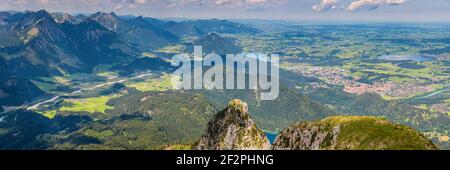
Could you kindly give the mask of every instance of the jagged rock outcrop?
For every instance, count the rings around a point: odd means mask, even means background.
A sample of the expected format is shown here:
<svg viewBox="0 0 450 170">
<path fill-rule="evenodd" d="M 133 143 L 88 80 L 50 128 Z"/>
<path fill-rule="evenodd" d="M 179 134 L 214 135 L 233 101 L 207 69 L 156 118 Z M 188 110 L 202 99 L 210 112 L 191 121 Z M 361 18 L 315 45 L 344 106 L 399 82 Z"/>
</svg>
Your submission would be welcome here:
<svg viewBox="0 0 450 170">
<path fill-rule="evenodd" d="M 420 133 L 408 127 L 392 123 L 384 119 L 372 117 L 354 116 L 338 116 L 327 118 L 319 121 L 298 123 L 291 126 L 282 131 L 277 137 L 271 148 L 275 150 L 434 150 L 438 148 Z"/>
<path fill-rule="evenodd" d="M 214 116 L 213 120 L 209 122 L 207 128 L 206 132 L 201 139 L 197 147 L 198 150 L 265 150 L 270 149 L 270 143 L 265 134 L 262 130 L 258 128 L 248 112 L 248 107 L 246 103 L 239 100 L 234 100 L 229 103 L 228 107 Z"/>
</svg>

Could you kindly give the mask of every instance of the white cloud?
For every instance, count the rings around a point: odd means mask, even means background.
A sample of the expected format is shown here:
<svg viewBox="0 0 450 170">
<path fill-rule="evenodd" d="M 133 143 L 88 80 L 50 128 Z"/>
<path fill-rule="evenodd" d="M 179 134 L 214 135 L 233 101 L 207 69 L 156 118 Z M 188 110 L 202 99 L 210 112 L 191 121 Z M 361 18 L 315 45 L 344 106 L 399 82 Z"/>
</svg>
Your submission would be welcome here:
<svg viewBox="0 0 450 170">
<path fill-rule="evenodd" d="M 147 8 L 156 8 L 160 9 L 169 8 L 179 8 L 179 9 L 192 7 L 207 8 L 212 8 L 213 10 L 217 8 L 237 8 L 256 11 L 268 9 L 285 4 L 290 4 L 294 5 L 298 2 L 308 4 L 312 1 L 319 2 L 311 8 L 315 11 L 325 11 L 335 9 L 344 9 L 348 11 L 354 11 L 360 9 L 375 9 L 385 5 L 398 5 L 403 4 L 408 0 L 0 0 L 2 1 L 0 9 L 42 9 L 57 10 L 61 9 L 74 11 L 79 10 L 85 11 L 88 10 L 92 11 L 97 10 L 118 10 L 125 11 L 131 9 L 141 10 Z"/>
<path fill-rule="evenodd" d="M 275 5 L 279 5 L 287 2 L 291 0 L 152 0 L 152 2 L 164 1 L 166 5 L 166 7 L 170 8 L 177 7 L 182 7 L 186 5 L 202 6 L 215 7 L 222 8 L 220 7 L 233 8 L 248 8 L 261 7 L 265 7 Z"/>
<path fill-rule="evenodd" d="M 275 5 L 283 3 L 289 1 L 295 1 L 293 0 L 0 0 L 3 4 L 33 5 L 37 4 L 44 5 L 53 5 L 58 4 L 68 6 L 72 5 L 94 7 L 92 6 L 105 7 L 129 7 L 133 8 L 140 7 L 146 5 L 159 5 L 170 8 L 173 7 L 182 7 L 186 5 L 193 5 L 195 6 L 206 5 L 210 7 L 241 7 L 262 6 Z"/>
<path fill-rule="evenodd" d="M 336 3 L 337 5 L 338 0 L 323 0 L 318 4 L 317 4 L 312 7 L 314 9 L 312 10 L 319 11 L 325 11 L 331 9 L 335 9 L 336 7 Z"/>
<path fill-rule="evenodd" d="M 407 1 L 405 0 L 359 0 L 352 2 L 345 10 L 352 11 L 364 8 L 370 9 L 374 9 L 378 8 L 383 5 L 400 5 L 405 3 Z"/>
</svg>

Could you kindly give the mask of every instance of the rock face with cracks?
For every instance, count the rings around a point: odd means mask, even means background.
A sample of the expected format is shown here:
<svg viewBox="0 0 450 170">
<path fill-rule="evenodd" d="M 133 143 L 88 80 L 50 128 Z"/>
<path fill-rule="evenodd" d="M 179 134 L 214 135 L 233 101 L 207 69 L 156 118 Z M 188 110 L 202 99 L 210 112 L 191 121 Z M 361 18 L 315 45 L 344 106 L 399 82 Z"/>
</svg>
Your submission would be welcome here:
<svg viewBox="0 0 450 170">
<path fill-rule="evenodd" d="M 248 112 L 248 108 L 247 103 L 240 101 L 242 100 L 235 99 L 228 104 L 227 108 L 215 115 L 213 119 L 209 122 L 205 133 L 197 146 L 197 150 L 266 150 L 270 149 L 270 143 L 265 134 L 262 130 L 258 128 Z"/>
</svg>

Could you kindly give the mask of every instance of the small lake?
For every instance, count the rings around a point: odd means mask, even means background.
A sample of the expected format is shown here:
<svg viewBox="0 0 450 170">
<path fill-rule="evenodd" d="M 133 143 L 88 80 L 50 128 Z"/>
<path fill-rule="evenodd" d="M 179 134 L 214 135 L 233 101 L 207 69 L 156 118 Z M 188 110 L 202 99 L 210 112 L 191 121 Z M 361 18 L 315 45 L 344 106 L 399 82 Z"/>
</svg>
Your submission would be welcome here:
<svg viewBox="0 0 450 170">
<path fill-rule="evenodd" d="M 428 56 L 414 55 L 382 55 L 384 56 L 380 56 L 378 59 L 384 60 L 395 61 L 405 61 L 409 60 L 419 62 L 427 61 L 431 61 L 432 60 L 432 56 Z"/>
<path fill-rule="evenodd" d="M 271 144 L 273 144 L 277 135 L 279 135 L 277 133 L 269 132 L 265 132 L 266 136 L 269 140 Z"/>
</svg>

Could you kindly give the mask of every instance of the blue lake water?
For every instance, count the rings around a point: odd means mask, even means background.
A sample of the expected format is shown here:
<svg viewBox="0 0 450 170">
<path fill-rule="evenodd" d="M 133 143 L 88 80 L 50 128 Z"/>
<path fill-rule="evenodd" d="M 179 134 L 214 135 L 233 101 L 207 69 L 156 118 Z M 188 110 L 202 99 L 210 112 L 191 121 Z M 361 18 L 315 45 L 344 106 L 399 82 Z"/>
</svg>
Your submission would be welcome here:
<svg viewBox="0 0 450 170">
<path fill-rule="evenodd" d="M 275 139 L 278 134 L 267 132 L 265 132 L 266 135 L 270 142 L 271 143 L 273 143 Z"/>
<path fill-rule="evenodd" d="M 382 55 L 384 56 L 380 56 L 378 59 L 384 60 L 395 61 L 405 61 L 410 60 L 419 62 L 428 61 L 432 60 L 432 57 L 430 56 L 412 55 Z"/>
</svg>

